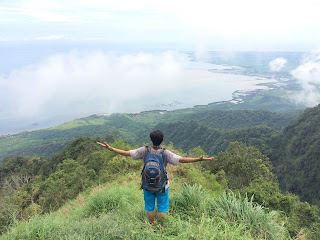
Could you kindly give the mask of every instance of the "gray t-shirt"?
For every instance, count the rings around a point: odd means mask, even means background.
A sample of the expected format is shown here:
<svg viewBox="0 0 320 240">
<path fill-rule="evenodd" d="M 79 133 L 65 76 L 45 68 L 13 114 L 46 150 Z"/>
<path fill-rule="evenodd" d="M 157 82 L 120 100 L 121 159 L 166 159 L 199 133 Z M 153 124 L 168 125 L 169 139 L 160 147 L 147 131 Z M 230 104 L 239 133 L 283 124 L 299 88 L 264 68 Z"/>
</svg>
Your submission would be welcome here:
<svg viewBox="0 0 320 240">
<path fill-rule="evenodd" d="M 164 167 L 166 168 L 167 164 L 178 165 L 181 156 L 177 155 L 166 149 L 163 154 Z M 130 150 L 130 154 L 133 160 L 137 160 L 140 159 L 145 160 L 145 159 L 147 155 L 147 149 L 146 147 L 142 147 L 134 150 Z M 163 149 L 159 149 L 155 150 L 155 149 L 149 147 L 151 153 L 154 154 L 159 154 L 161 153 Z M 167 189 L 169 186 L 169 179 L 168 182 L 165 188 Z"/>
</svg>

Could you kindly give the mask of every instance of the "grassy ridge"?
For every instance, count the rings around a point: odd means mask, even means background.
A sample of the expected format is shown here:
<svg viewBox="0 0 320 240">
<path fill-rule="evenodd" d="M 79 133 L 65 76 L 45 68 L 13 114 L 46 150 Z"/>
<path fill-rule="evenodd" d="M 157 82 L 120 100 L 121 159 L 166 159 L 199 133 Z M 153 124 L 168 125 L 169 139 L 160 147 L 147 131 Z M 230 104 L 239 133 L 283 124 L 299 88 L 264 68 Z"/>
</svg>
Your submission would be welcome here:
<svg viewBox="0 0 320 240">
<path fill-rule="evenodd" d="M 4 231 L 0 239 L 166 239 L 289 239 L 299 234 L 309 240 L 318 235 L 319 212 L 316 207 L 301 203 L 298 198 L 288 194 L 284 195 L 280 193 L 276 179 L 270 171 L 268 160 L 258 150 L 236 142 L 231 144 L 225 153 L 221 153 L 212 161 L 189 164 L 168 165 L 167 169 L 170 181 L 170 207 L 169 212 L 163 222 L 153 227 L 149 226 L 144 209 L 142 193 L 140 189 L 142 161 L 136 161 L 105 150 L 96 144 L 97 139 L 81 137 L 72 142 L 59 154 L 50 159 L 24 158 L 14 157 L 7 159 L 0 168 L 1 184 L 6 187 L 0 189 L 0 231 Z M 110 144 L 117 148 L 128 150 L 134 148 L 120 140 Z M 189 150 L 188 156 L 193 157 L 206 153 L 199 147 Z M 165 147 L 179 155 L 185 156 L 170 144 Z M 229 189 L 233 189 L 234 194 Z"/>
<path fill-rule="evenodd" d="M 288 233 L 276 219 L 277 212 L 265 212 L 261 206 L 254 204 L 246 198 L 237 197 L 234 193 L 220 194 L 215 190 L 209 190 L 197 185 L 191 185 L 183 184 L 178 181 L 173 181 L 170 188 L 170 210 L 160 225 L 152 226 L 148 223 L 143 206 L 143 198 L 139 186 L 138 174 L 131 174 L 106 185 L 93 188 L 85 193 L 81 194 L 74 200 L 69 202 L 57 211 L 43 216 L 36 215 L 28 221 L 16 221 L 8 232 L 0 237 L 1 240 L 10 239 L 115 239 L 245 239 L 290 239 Z"/>
</svg>

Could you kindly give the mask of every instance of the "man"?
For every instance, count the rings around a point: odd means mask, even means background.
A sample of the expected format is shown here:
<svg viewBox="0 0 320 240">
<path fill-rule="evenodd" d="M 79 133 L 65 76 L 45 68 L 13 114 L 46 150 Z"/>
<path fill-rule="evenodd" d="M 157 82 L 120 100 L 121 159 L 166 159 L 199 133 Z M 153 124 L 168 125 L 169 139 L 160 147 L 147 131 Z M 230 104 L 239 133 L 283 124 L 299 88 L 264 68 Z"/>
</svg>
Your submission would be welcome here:
<svg viewBox="0 0 320 240">
<path fill-rule="evenodd" d="M 163 150 L 160 146 L 164 139 L 164 135 L 159 129 L 150 133 L 150 138 L 153 144 L 152 148 L 143 147 L 133 150 L 127 151 L 119 149 L 114 148 L 109 145 L 105 142 L 104 144 L 99 142 L 96 142 L 103 147 L 107 148 L 108 150 L 116 152 L 118 154 L 125 156 L 131 156 L 133 160 L 142 159 L 145 161 L 148 151 L 152 154 L 163 154 L 163 164 L 165 169 L 167 164 L 179 165 L 177 163 L 188 163 L 214 159 L 213 157 L 209 158 L 205 158 L 203 155 L 198 158 L 182 157 L 173 153 L 167 149 L 163 151 Z M 145 208 L 150 224 L 154 224 L 154 217 L 155 199 L 157 199 L 158 216 L 158 220 L 163 217 L 168 209 L 169 205 L 169 181 L 167 181 L 164 192 L 159 192 L 155 193 L 149 192 L 144 189 L 143 188 L 144 194 Z"/>
</svg>

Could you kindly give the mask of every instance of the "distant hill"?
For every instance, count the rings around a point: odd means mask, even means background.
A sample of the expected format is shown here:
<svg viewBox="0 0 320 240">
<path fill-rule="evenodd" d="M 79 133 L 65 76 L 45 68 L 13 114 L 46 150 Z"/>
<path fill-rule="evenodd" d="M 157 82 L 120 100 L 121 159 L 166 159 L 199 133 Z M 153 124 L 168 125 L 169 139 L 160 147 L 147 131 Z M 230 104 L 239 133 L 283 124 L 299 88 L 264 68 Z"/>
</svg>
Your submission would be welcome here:
<svg viewBox="0 0 320 240">
<path fill-rule="evenodd" d="M 246 128 L 256 126 L 267 126 L 272 128 L 276 130 L 281 130 L 289 124 L 292 120 L 296 119 L 300 112 L 296 112 L 283 114 L 266 111 L 258 110 L 255 111 L 251 110 L 208 110 L 206 111 L 202 111 L 192 114 L 186 116 L 183 120 L 195 120 L 204 123 L 210 127 L 214 128 L 223 129 L 227 129 Z"/>
<path fill-rule="evenodd" d="M 268 126 L 276 130 L 282 129 L 298 116 L 299 112 L 289 113 L 274 113 L 266 111 L 236 110 L 232 111 L 197 108 L 191 108 L 189 109 L 181 109 L 173 111 L 163 111 L 159 110 L 155 111 L 143 112 L 135 114 L 113 114 L 109 116 L 101 116 L 95 115 L 69 122 L 56 127 L 29 132 L 25 132 L 0 139 L 0 163 L 5 157 L 22 155 L 25 156 L 45 156 L 50 157 L 57 153 L 72 140 L 80 136 L 99 137 L 112 140 L 118 137 L 123 137 L 129 143 L 135 145 L 140 145 L 145 142 L 149 141 L 148 134 L 150 130 L 160 123 L 165 123 L 173 121 L 190 121 L 194 120 L 212 128 L 225 129 L 246 128 L 261 125 Z"/>
<path fill-rule="evenodd" d="M 59 152 L 70 142 L 80 136 L 97 137 L 111 141 L 121 138 L 125 139 L 127 143 L 137 146 L 149 142 L 148 132 L 155 128 L 162 129 L 165 134 L 165 141 L 168 145 L 171 141 L 176 147 L 186 151 L 199 146 L 210 155 L 225 151 L 230 142 L 239 141 L 258 148 L 261 152 L 269 157 L 274 167 L 274 171 L 278 177 L 281 189 L 297 194 L 304 200 L 320 205 L 319 201 L 320 197 L 319 162 L 320 157 L 319 150 L 319 137 L 320 133 L 319 126 L 320 106 L 308 109 L 297 119 L 299 112 L 287 114 L 273 113 L 265 111 L 239 110 L 217 110 L 198 108 L 169 111 L 158 110 L 133 114 L 114 114 L 110 116 L 92 116 L 63 124 L 57 127 L 24 133 L 0 139 L 0 162 L 11 156 L 22 156 L 29 157 L 42 156 L 51 157 Z"/>
<path fill-rule="evenodd" d="M 266 143 L 273 135 L 278 133 L 277 131 L 269 127 L 263 126 L 257 126 L 249 128 L 222 130 L 211 128 L 204 124 L 194 120 L 192 121 L 180 121 L 168 123 L 160 123 L 154 128 L 161 129 L 164 133 L 166 142 L 172 142 L 177 147 L 185 151 L 200 146 L 203 150 L 209 154 L 214 155 L 226 150 L 230 142 L 237 141 L 245 143 L 251 146 L 255 146 L 259 148 L 265 148 L 265 151 L 268 151 Z"/>
<path fill-rule="evenodd" d="M 124 114 L 116 114 L 109 117 L 99 116 L 92 116 L 72 121 L 56 127 L 29 132 L 25 132 L 0 139 L 0 164 L 6 156 L 45 156 L 50 157 L 59 152 L 69 143 L 76 138 L 82 136 L 95 137 L 99 137 L 113 141 L 117 137 L 126 137 L 130 143 L 135 142 L 140 138 L 138 133 L 144 130 L 147 125 L 143 123 L 136 122 Z"/>
</svg>

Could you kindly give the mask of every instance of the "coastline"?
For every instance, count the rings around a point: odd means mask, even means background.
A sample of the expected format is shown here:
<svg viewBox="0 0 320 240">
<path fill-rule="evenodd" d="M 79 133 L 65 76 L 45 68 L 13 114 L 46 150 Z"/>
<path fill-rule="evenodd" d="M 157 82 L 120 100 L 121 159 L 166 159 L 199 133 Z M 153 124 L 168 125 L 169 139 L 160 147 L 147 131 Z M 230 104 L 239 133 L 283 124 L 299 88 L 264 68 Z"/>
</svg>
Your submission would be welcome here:
<svg viewBox="0 0 320 240">
<path fill-rule="evenodd" d="M 182 107 L 183 103 L 178 100 L 174 100 L 169 103 L 161 103 L 149 106 L 145 105 L 147 109 L 140 111 L 136 112 L 116 113 L 118 112 L 110 113 L 97 113 L 92 115 L 99 115 L 107 117 L 113 114 L 128 114 L 135 115 L 149 112 L 158 111 L 172 111 L 188 109 L 193 108 L 198 108 L 214 106 L 230 104 L 234 104 L 245 103 L 244 97 L 250 94 L 254 94 L 261 91 L 268 91 L 278 87 L 279 81 L 284 82 L 280 79 L 276 79 L 271 76 L 267 77 L 268 76 L 257 75 L 253 75 L 241 74 L 242 77 L 250 77 L 250 79 L 246 81 L 246 88 L 239 90 L 232 91 L 231 96 L 225 97 L 229 99 L 225 99 L 218 101 L 210 102 L 202 104 L 196 104 Z M 25 128 L 25 130 L 0 135 L 0 139 L 8 137 L 22 135 L 30 132 L 49 128 L 61 125 L 68 122 L 84 118 L 89 116 L 82 116 L 84 117 L 74 118 L 72 120 L 60 121 L 60 123 L 52 124 L 48 124 L 48 126 L 41 127 L 38 123 L 35 129 L 34 123 L 31 128 Z M 205 71 L 205 72 L 222 74 L 228 77 L 233 76 L 238 74 L 225 72 L 221 73 L 218 69 L 216 73 L 215 70 L 210 69 Z M 235 82 L 234 80 L 229 80 L 231 84 Z"/>
<path fill-rule="evenodd" d="M 133 101 L 133 107 L 132 111 L 105 111 L 109 114 L 122 113 L 133 114 L 151 111 L 158 109 L 162 111 L 171 111 L 190 108 L 197 108 L 207 106 L 214 106 L 229 104 L 242 104 L 246 102 L 245 97 L 248 95 L 283 87 L 289 80 L 282 75 L 272 74 L 251 73 L 247 72 L 244 68 L 236 66 L 223 65 L 191 61 L 191 64 L 180 79 L 182 79 L 174 89 L 166 95 L 157 98 L 152 102 L 147 104 L 141 105 L 142 102 L 148 102 L 148 98 Z M 13 130 L 6 133 L 2 130 L 0 138 L 10 137 L 8 136 L 16 135 L 60 125 L 64 123 L 89 116 L 90 114 L 85 113 L 78 117 L 66 117 L 58 119 L 52 119 L 48 118 L 44 121 L 34 120 L 30 120 L 30 127 L 22 126 L 17 130 Z M 104 114 L 103 111 L 97 111 L 97 114 Z M 40 123 L 34 126 L 34 122 Z M 182 96 L 187 95 L 187 97 Z"/>
</svg>

